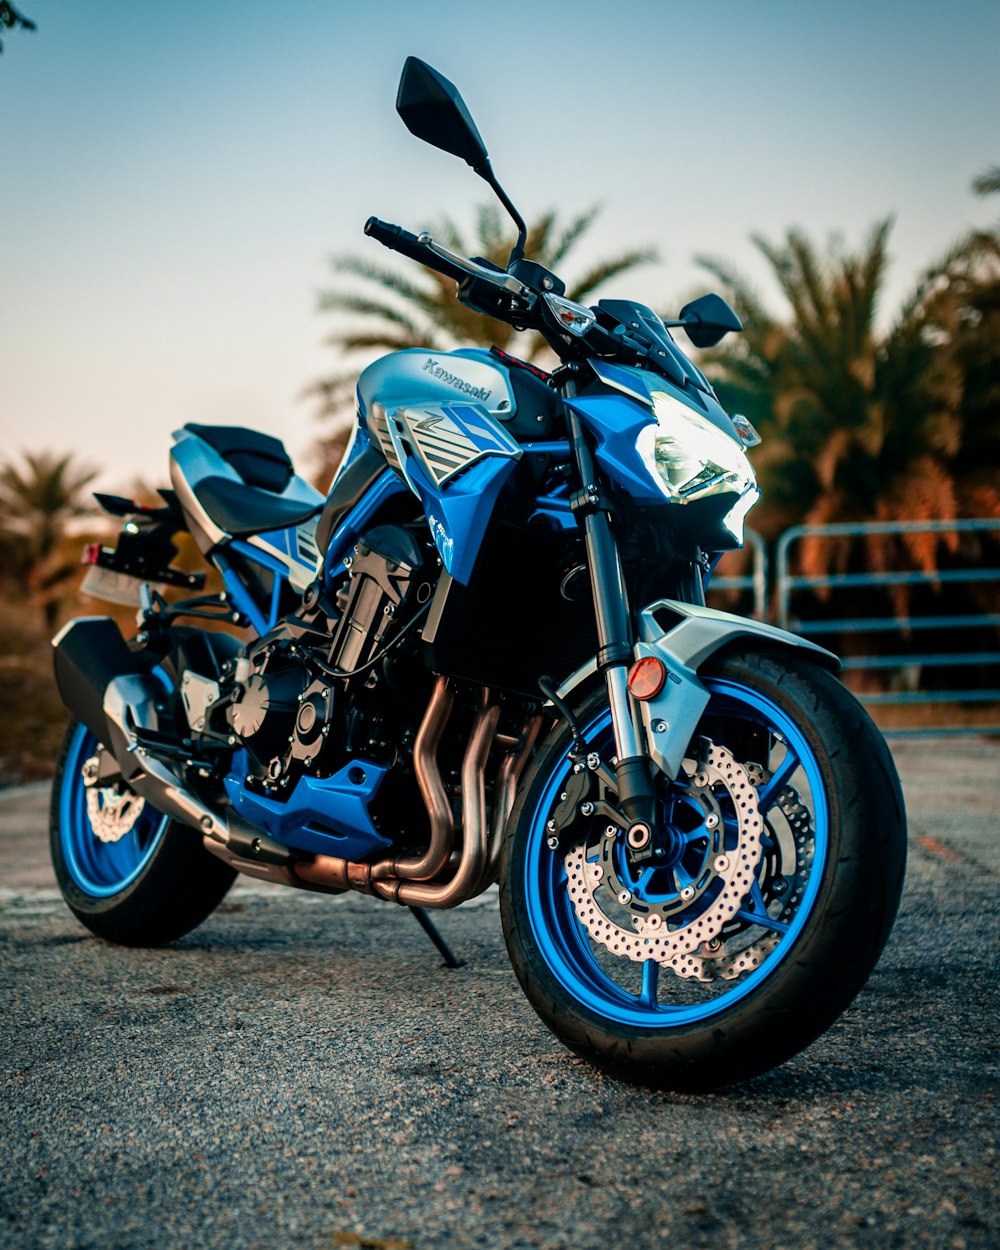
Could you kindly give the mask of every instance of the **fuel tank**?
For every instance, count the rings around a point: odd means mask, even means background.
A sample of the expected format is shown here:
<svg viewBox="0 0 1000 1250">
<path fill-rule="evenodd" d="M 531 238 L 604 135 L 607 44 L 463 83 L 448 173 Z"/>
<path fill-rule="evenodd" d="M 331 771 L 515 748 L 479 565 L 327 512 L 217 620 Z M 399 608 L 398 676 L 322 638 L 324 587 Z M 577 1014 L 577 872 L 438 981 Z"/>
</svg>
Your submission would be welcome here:
<svg viewBox="0 0 1000 1250">
<path fill-rule="evenodd" d="M 371 441 L 422 502 L 433 538 L 447 571 L 460 582 L 467 582 L 500 490 L 523 451 L 502 423 L 516 416 L 516 398 L 506 367 L 475 348 L 440 354 L 423 349 L 407 349 L 381 358 L 363 372 L 358 383 L 359 418 Z"/>
<path fill-rule="evenodd" d="M 422 349 L 407 349 L 382 357 L 363 372 L 358 382 L 359 410 L 371 438 L 381 449 L 390 465 L 405 476 L 407 459 L 415 457 L 434 486 L 438 488 L 486 457 L 515 458 L 521 454 L 519 446 L 500 423 L 516 415 L 516 400 L 506 367 L 474 349 L 439 354 Z"/>
</svg>

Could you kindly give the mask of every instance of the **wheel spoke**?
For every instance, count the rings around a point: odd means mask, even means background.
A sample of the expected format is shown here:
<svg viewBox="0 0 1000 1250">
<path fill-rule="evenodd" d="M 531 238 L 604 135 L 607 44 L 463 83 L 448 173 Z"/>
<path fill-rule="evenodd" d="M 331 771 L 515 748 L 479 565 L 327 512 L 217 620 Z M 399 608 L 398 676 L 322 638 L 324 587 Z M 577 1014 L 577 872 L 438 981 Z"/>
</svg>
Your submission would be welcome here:
<svg viewBox="0 0 1000 1250">
<path fill-rule="evenodd" d="M 786 752 L 784 758 L 769 780 L 760 790 L 758 794 L 758 805 L 761 813 L 766 812 L 775 802 L 795 771 L 799 766 L 799 758 L 790 746 L 786 746 Z"/>
<path fill-rule="evenodd" d="M 750 892 L 750 908 L 742 908 L 736 912 L 736 916 L 743 920 L 779 933 L 784 933 L 788 931 L 789 925 L 778 921 L 768 915 L 759 884 L 755 882 Z"/>
<path fill-rule="evenodd" d="M 134 831 L 115 842 L 102 843 L 98 852 L 112 868 L 114 875 L 122 878 L 126 876 L 136 862 L 137 856 L 134 840 L 135 836 Z"/>
<path fill-rule="evenodd" d="M 642 980 L 639 1001 L 645 1006 L 653 1008 L 658 1007 L 657 996 L 659 973 L 659 964 L 651 959 L 644 962 L 642 966 Z"/>
<path fill-rule="evenodd" d="M 695 879 L 687 870 L 682 863 L 677 863 L 674 867 L 673 871 L 675 880 L 679 890 L 691 884 Z"/>
</svg>

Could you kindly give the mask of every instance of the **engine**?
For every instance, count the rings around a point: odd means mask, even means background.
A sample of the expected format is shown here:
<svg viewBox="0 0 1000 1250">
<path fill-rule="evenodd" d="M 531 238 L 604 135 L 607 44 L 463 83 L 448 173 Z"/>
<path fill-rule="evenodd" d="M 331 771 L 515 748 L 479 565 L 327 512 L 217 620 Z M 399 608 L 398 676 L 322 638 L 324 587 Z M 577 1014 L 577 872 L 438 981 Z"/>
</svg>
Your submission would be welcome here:
<svg viewBox="0 0 1000 1250">
<path fill-rule="evenodd" d="M 425 574 L 429 557 L 416 536 L 403 526 L 381 526 L 359 539 L 349 563 L 349 577 L 332 604 L 317 583 L 306 593 L 300 612 L 284 619 L 274 630 L 253 645 L 240 663 L 225 713 L 231 730 L 248 753 L 248 777 L 272 793 L 285 789 L 304 773 L 329 775 L 354 753 L 392 759 L 406 733 L 393 721 L 391 702 L 380 688 L 388 679 L 388 660 L 432 594 L 433 586 Z"/>
</svg>

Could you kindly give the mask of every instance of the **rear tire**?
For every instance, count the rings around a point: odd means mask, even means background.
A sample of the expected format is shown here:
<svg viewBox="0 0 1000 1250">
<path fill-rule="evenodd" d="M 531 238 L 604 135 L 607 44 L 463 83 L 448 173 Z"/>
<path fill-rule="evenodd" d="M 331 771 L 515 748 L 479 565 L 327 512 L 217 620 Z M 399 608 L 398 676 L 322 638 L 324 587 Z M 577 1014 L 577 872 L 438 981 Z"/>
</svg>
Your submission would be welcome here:
<svg viewBox="0 0 1000 1250">
<path fill-rule="evenodd" d="M 757 805 L 764 822 L 751 891 L 712 941 L 694 948 L 692 965 L 711 976 L 704 983 L 660 960 L 622 958 L 592 935 L 578 917 L 581 871 L 597 862 L 628 867 L 620 831 L 611 851 L 594 851 L 609 817 L 577 818 L 557 853 L 547 848 L 546 827 L 572 768 L 570 732 L 561 724 L 542 746 L 523 782 L 509 825 L 501 872 L 501 915 L 513 969 L 538 1015 L 567 1046 L 593 1062 L 626 1077 L 677 1090 L 707 1089 L 753 1076 L 781 1064 L 825 1031 L 858 993 L 872 971 L 890 932 L 900 898 L 905 866 L 906 822 L 898 776 L 884 741 L 862 707 L 830 673 L 783 654 L 744 654 L 717 661 L 701 675 L 713 695 L 698 732 L 724 747 L 739 765 L 755 759 L 778 779 L 769 791 L 766 772 L 756 786 Z M 673 918 L 656 932 L 675 941 L 687 923 L 706 922 L 711 886 L 684 913 L 680 888 L 691 856 L 715 854 L 697 816 L 690 784 L 665 790 L 663 812 L 677 813 L 678 868 L 637 875 L 629 910 L 639 898 L 660 904 Z M 585 738 L 607 760 L 613 752 L 606 700 L 598 694 L 578 711 Z M 615 912 L 603 875 L 587 896 L 590 917 Z M 718 785 L 728 849 L 740 827 L 740 812 Z M 572 883 L 568 878 L 574 844 L 584 851 Z M 637 949 L 645 929 L 622 931 Z M 707 954 L 720 941 L 720 956 Z"/>
<path fill-rule="evenodd" d="M 236 877 L 235 871 L 204 848 L 200 833 L 145 804 L 132 828 L 116 842 L 101 841 L 96 835 L 88 813 L 82 767 L 98 748 L 97 740 L 84 725 L 71 719 L 61 749 L 53 785 L 50 818 L 50 847 L 57 880 L 66 903 L 80 922 L 99 937 L 125 946 L 154 947 L 173 941 L 196 927 L 218 906 Z"/>
</svg>

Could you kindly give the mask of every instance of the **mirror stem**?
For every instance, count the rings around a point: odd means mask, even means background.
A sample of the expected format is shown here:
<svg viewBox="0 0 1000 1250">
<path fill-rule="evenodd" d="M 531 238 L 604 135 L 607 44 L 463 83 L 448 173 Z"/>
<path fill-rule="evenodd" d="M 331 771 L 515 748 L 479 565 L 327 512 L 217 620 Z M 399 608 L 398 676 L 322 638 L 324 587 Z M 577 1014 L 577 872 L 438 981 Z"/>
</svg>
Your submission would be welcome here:
<svg viewBox="0 0 1000 1250">
<path fill-rule="evenodd" d="M 527 232 L 526 224 L 517 209 L 495 177 L 488 158 L 482 166 L 474 167 L 474 171 L 486 181 L 494 191 L 503 206 L 514 222 L 518 230 L 518 238 L 509 258 L 508 265 L 524 257 L 524 248 Z"/>
</svg>

